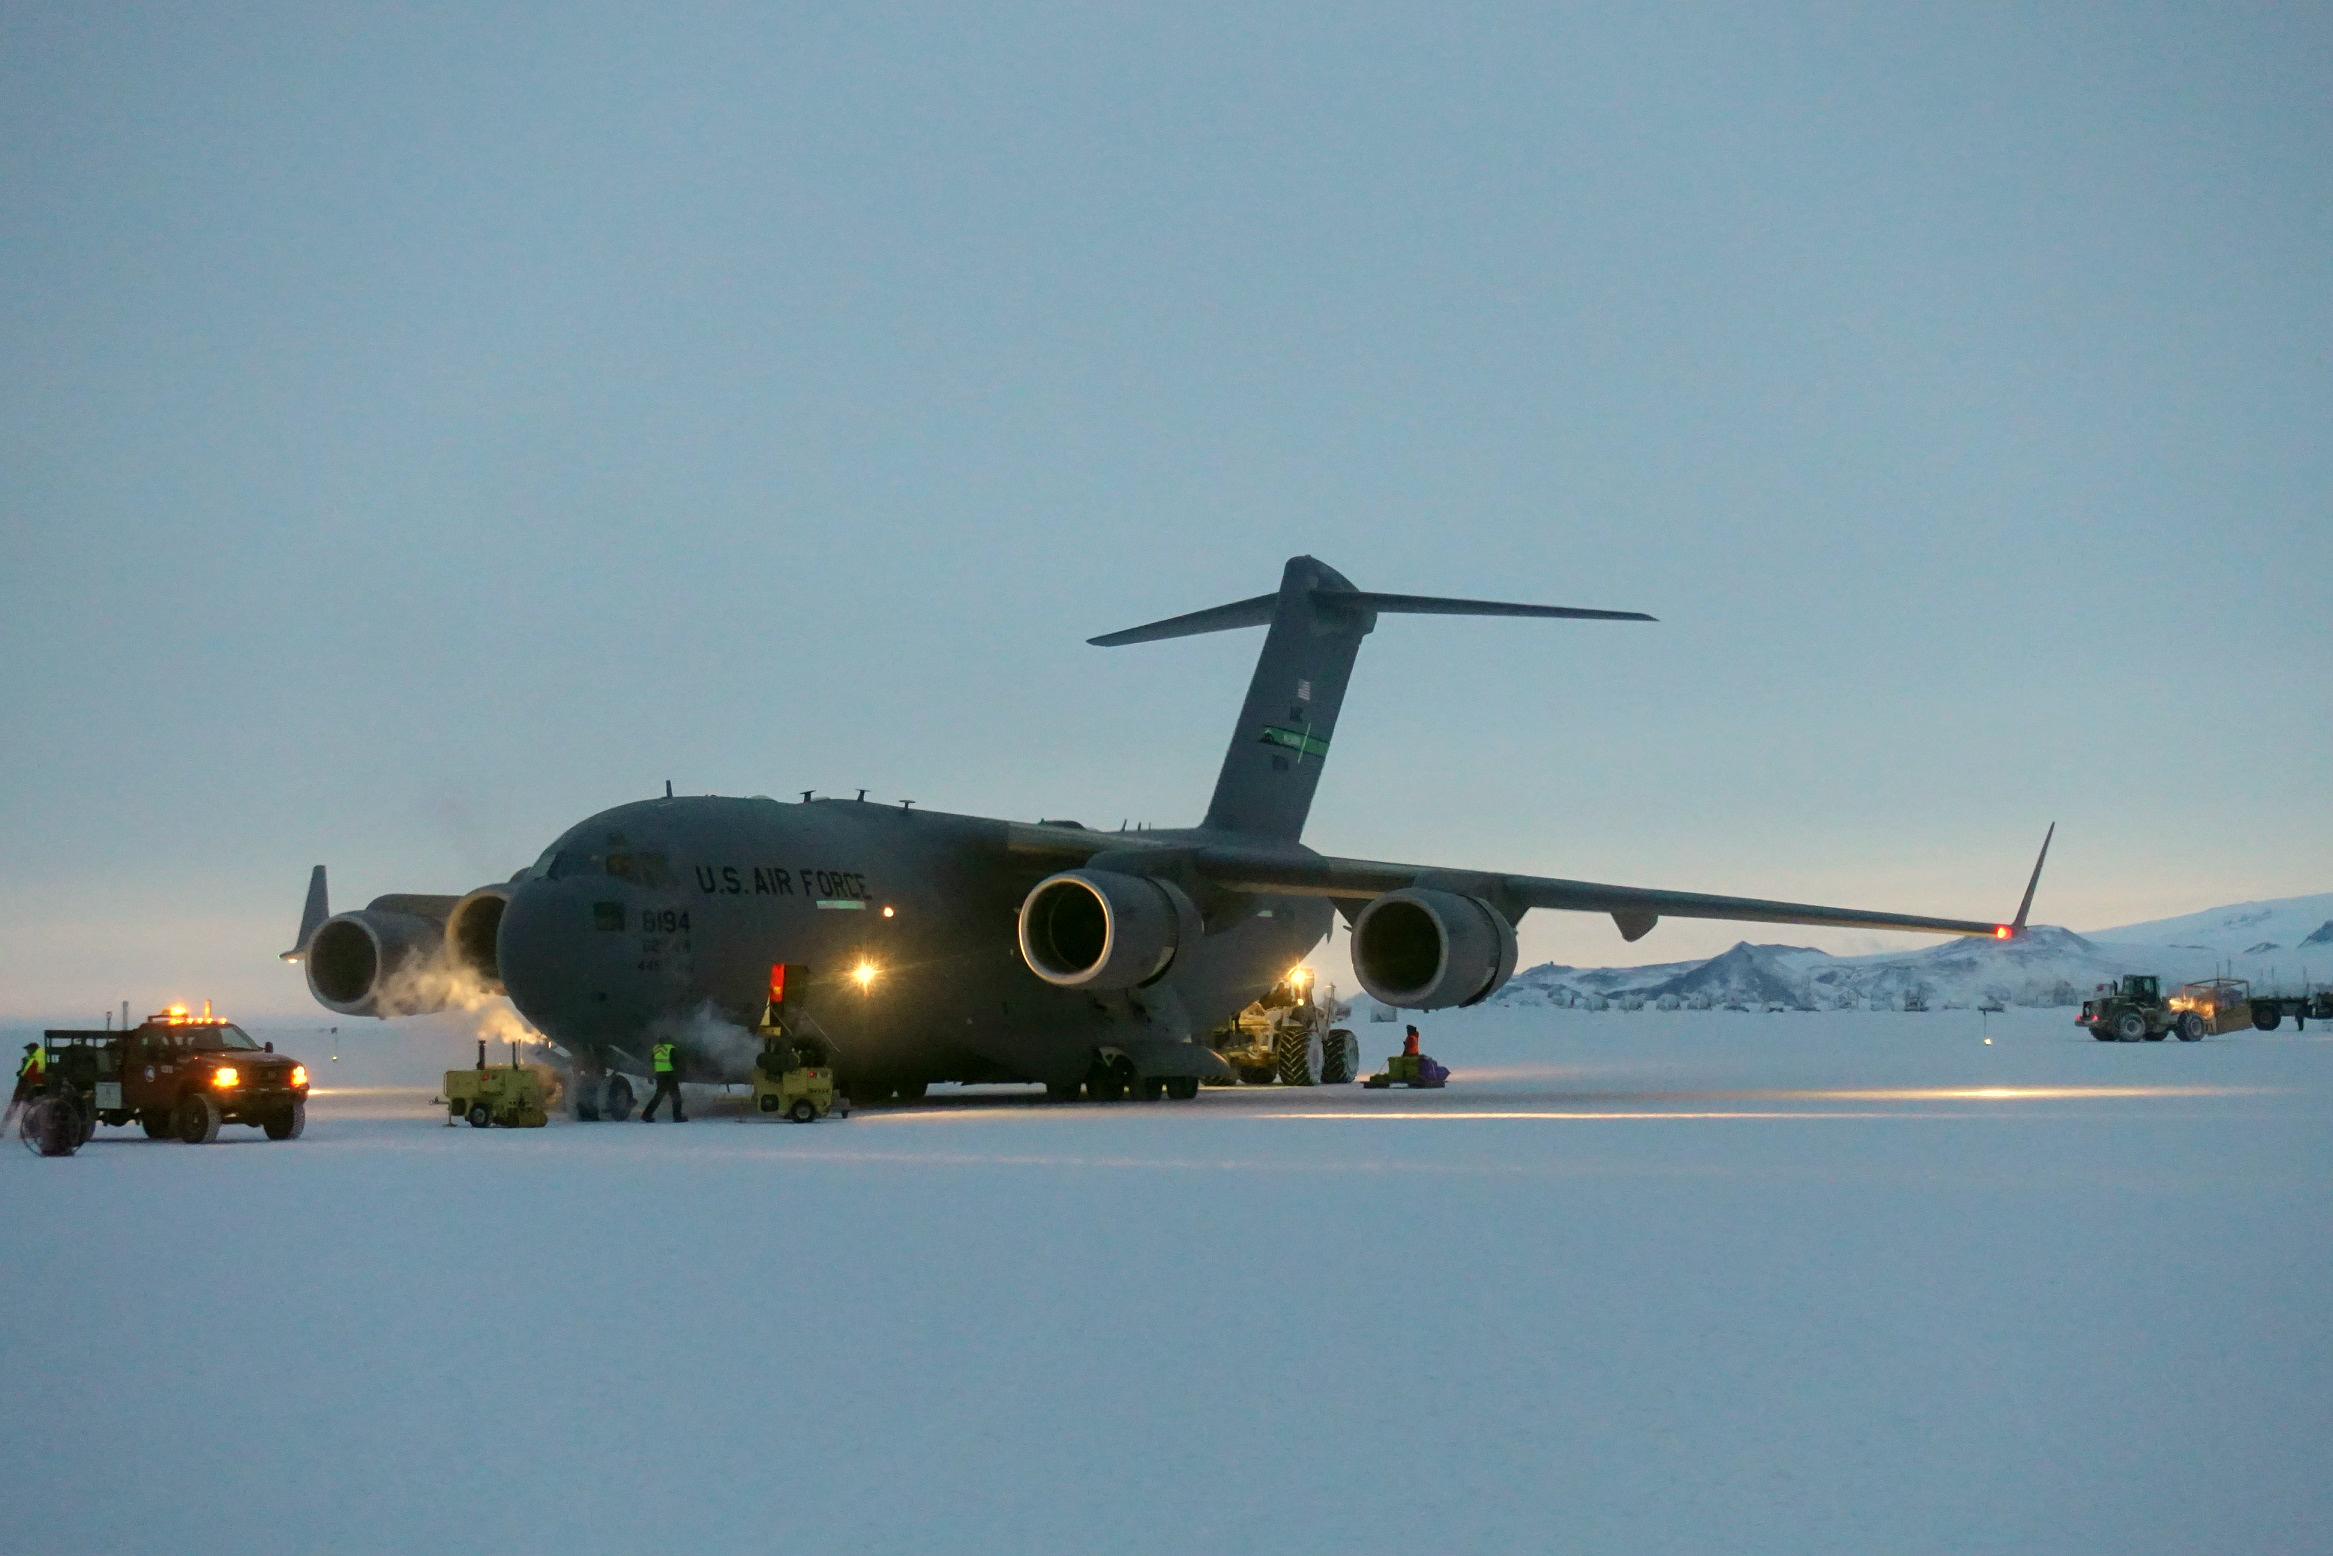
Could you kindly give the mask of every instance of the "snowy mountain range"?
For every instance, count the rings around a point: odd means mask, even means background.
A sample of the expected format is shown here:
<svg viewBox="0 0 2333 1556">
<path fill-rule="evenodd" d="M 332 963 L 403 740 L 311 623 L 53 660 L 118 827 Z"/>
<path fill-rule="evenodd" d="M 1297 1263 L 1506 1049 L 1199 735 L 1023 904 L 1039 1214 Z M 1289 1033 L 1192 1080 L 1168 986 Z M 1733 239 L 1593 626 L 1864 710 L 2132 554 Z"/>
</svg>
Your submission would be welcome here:
<svg viewBox="0 0 2333 1556">
<path fill-rule="evenodd" d="M 2218 974 L 2250 979 L 2258 989 L 2294 990 L 2333 982 L 2333 893 L 2219 907 L 2201 913 L 2082 934 L 2040 925 L 2014 941 L 1956 940 L 1907 952 L 1840 958 L 1812 948 L 1743 942 L 1708 960 L 1629 967 L 1585 968 L 1542 963 L 1519 974 L 1489 1003 L 1508 1006 L 1800 1009 L 2075 1005 L 2096 985 L 2130 973 L 2157 973 L 2169 984 Z"/>
</svg>

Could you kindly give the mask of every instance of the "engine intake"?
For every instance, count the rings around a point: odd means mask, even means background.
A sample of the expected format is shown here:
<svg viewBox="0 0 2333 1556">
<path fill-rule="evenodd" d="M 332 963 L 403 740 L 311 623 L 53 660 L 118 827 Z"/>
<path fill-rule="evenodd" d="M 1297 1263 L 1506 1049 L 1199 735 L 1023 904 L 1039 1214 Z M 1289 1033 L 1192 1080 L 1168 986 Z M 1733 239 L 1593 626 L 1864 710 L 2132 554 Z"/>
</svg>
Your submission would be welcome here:
<svg viewBox="0 0 2333 1556">
<path fill-rule="evenodd" d="M 447 932 L 440 921 L 418 915 L 370 908 L 334 916 L 316 930 L 304 958 L 310 992 L 321 1004 L 343 1015 L 388 1017 L 432 1012 L 445 1008 L 448 981 L 438 969 Z"/>
<path fill-rule="evenodd" d="M 489 885 L 470 892 L 454 904 L 444 926 L 444 957 L 453 967 L 473 977 L 484 992 L 497 995 L 504 993 L 498 955 L 498 937 L 503 915 L 512 894 L 510 885 Z"/>
<path fill-rule="evenodd" d="M 1424 1010 L 1477 1004 L 1497 991 L 1514 973 L 1518 952 L 1513 924 L 1491 904 L 1478 898 L 1435 889 L 1412 887 L 1381 895 L 1364 908 L 1353 928 L 1353 966 L 1364 991 L 1387 1006 Z"/>
<path fill-rule="evenodd" d="M 1202 931 L 1200 915 L 1188 896 L 1171 882 L 1112 871 L 1084 870 L 1058 873 L 1039 883 L 1022 903 L 1018 923 L 1019 946 L 1025 962 L 1042 980 L 1060 987 L 1113 991 L 1134 988 L 1164 976 L 1182 948 L 1197 945 Z"/>
</svg>

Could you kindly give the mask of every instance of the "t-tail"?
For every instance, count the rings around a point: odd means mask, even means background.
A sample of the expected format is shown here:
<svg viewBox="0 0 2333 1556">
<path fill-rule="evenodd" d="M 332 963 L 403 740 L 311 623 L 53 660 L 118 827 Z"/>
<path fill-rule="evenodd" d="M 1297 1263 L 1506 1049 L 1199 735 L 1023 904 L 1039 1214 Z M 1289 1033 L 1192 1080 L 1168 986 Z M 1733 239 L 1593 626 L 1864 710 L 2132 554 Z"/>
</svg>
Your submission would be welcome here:
<svg viewBox="0 0 2333 1556">
<path fill-rule="evenodd" d="M 1312 556 L 1298 556 L 1287 561 L 1279 591 L 1088 640 L 1098 646 L 1116 646 L 1253 626 L 1270 627 L 1203 824 L 1208 829 L 1289 843 L 1299 840 L 1331 742 L 1358 648 L 1381 614 L 1431 614 L 1648 621 L 1653 617 L 1636 613 L 1365 592 Z"/>
</svg>

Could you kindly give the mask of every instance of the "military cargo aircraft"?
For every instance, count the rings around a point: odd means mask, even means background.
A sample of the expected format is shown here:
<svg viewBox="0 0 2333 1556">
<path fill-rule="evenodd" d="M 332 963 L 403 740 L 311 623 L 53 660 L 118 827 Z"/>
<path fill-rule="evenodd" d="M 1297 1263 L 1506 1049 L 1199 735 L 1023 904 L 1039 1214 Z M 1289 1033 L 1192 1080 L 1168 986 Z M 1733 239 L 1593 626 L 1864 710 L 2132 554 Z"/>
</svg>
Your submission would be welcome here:
<svg viewBox="0 0 2333 1556">
<path fill-rule="evenodd" d="M 787 1008 L 832 1043 L 846 1088 L 860 1101 L 919 1094 L 931 1082 L 1042 1082 L 1055 1097 L 1190 1096 L 1227 1067 L 1204 1038 L 1271 987 L 1343 917 L 1361 987 L 1386 1006 L 1423 1010 L 1478 1004 L 1515 972 L 1517 922 L 1533 908 L 1610 914 L 1625 939 L 1639 940 L 1664 916 L 2008 937 L 2022 931 L 2041 863 L 2012 922 L 1998 924 L 1325 856 L 1300 842 L 1360 644 L 1384 615 L 1425 614 L 1650 621 L 1634 613 L 1365 592 L 1313 557 L 1289 559 L 1277 592 L 1091 639 L 1107 647 L 1257 626 L 1268 631 L 1204 820 L 1193 829 L 1099 832 L 1072 822 L 994 820 L 838 798 L 661 797 L 620 805 L 578 823 L 514 877 L 457 895 L 383 895 L 360 911 L 330 914 L 323 866 L 316 867 L 295 949 L 315 998 L 340 1015 L 396 1017 L 500 992 L 574 1064 L 577 1116 L 623 1116 L 656 1036 L 678 1036 L 687 1080 L 748 1080 L 776 969 L 794 968 Z"/>
</svg>

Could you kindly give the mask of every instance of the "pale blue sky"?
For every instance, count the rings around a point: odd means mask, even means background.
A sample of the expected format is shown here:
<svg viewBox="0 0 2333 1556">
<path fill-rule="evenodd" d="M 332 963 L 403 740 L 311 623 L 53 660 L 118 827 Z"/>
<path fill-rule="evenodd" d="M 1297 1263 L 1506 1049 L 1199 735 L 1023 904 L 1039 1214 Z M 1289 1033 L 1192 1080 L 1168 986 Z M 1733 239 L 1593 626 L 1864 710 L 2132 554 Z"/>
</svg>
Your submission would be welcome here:
<svg viewBox="0 0 2333 1556">
<path fill-rule="evenodd" d="M 1307 841 L 1336 852 L 1984 917 L 2010 909 L 2044 822 L 2062 825 L 2037 917 L 2084 927 L 2332 886 L 2333 12 L 2119 7 L 1992 11 L 1428 7 L 898 8 L 0 7 L 0 801 L 15 922 L 0 944 L 0 1015 L 212 994 L 254 1014 L 313 1009 L 283 966 L 307 865 L 330 861 L 342 906 L 385 890 L 459 891 L 519 867 L 583 814 L 649 792 L 847 790 L 981 814 L 1190 823 L 1202 809 L 1260 634 L 1097 651 L 1086 636 L 1265 590 L 1300 550 L 1373 587 L 1652 611 L 1659 626 L 1388 619 L 1367 645 Z M 1527 959 L 1658 960 L 1722 949 L 1739 930 L 1671 923 L 1630 949 L 1603 919 L 1532 917 Z"/>
</svg>

